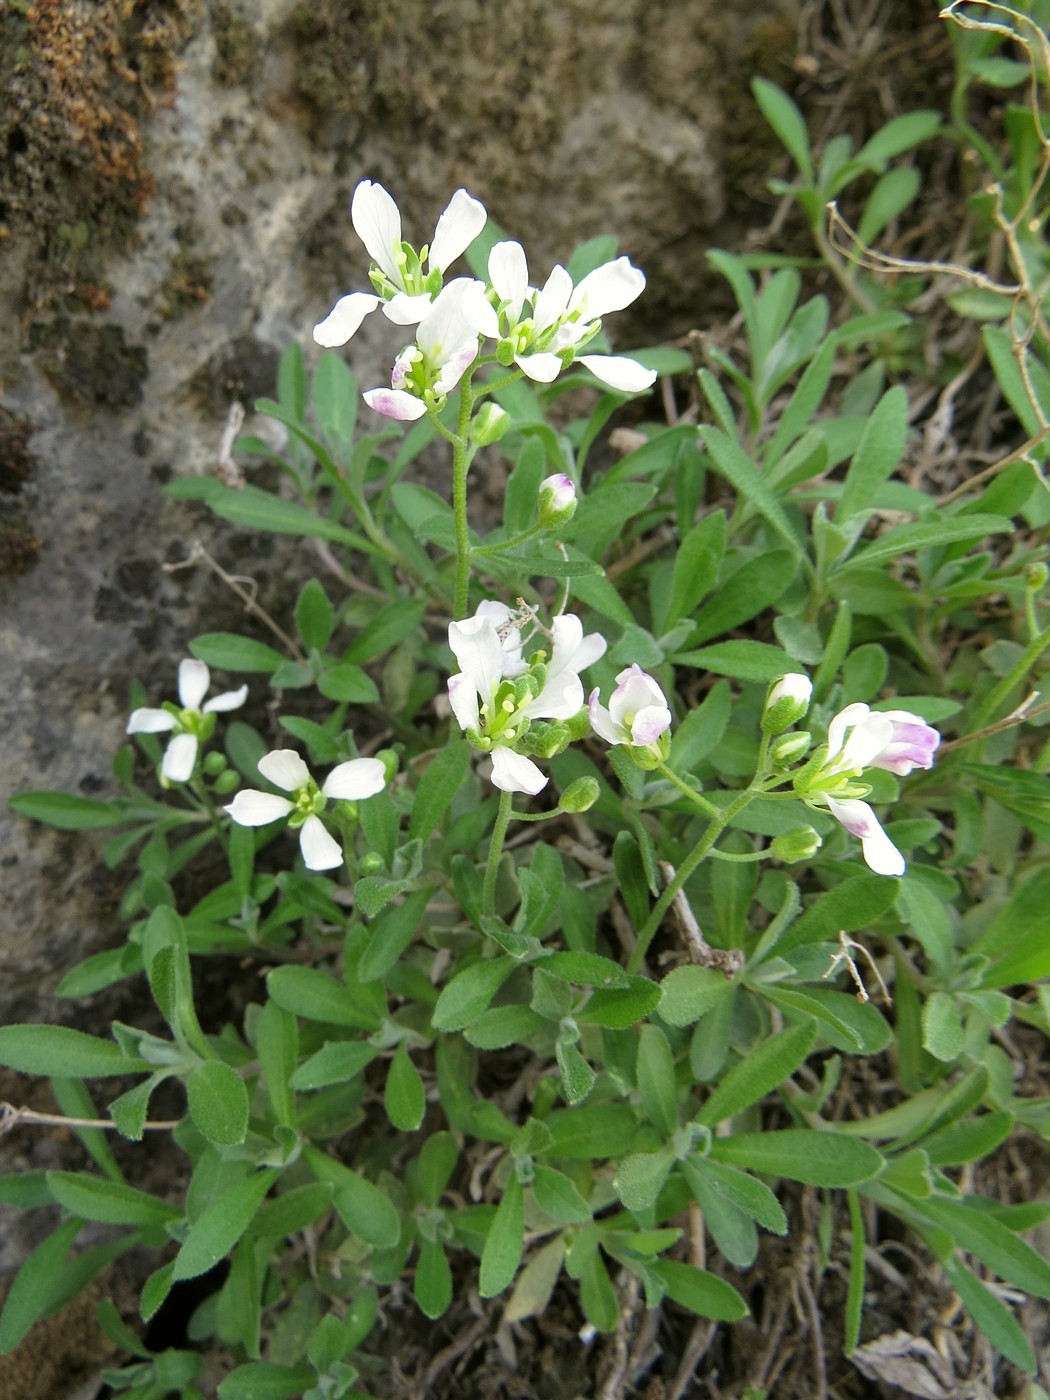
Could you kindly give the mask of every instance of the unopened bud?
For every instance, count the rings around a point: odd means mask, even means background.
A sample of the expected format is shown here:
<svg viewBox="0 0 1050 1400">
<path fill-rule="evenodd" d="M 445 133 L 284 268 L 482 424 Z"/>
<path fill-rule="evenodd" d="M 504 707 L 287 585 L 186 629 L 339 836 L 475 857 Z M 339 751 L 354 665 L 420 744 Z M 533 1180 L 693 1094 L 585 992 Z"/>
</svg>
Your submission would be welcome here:
<svg viewBox="0 0 1050 1400">
<path fill-rule="evenodd" d="M 384 766 L 387 786 L 391 783 L 397 775 L 399 770 L 399 758 L 396 750 L 387 748 L 380 750 L 374 755 Z"/>
<path fill-rule="evenodd" d="M 559 527 L 569 521 L 575 513 L 577 506 L 576 488 L 570 477 L 564 473 L 557 473 L 544 479 L 540 485 L 538 498 L 539 522 L 544 528 L 551 529 Z"/>
<path fill-rule="evenodd" d="M 562 811 L 570 813 L 583 813 L 593 806 L 600 796 L 600 785 L 594 777 L 584 776 L 571 782 L 561 795 L 558 806 Z"/>
<path fill-rule="evenodd" d="M 768 694 L 761 721 L 763 730 L 770 735 L 780 734 L 804 717 L 808 709 L 812 693 L 812 683 L 807 675 L 796 673 L 789 673 L 774 683 Z"/>
<path fill-rule="evenodd" d="M 471 425 L 471 436 L 476 445 L 483 446 L 494 443 L 501 439 L 511 425 L 511 415 L 500 406 L 490 400 L 483 404 Z"/>
<path fill-rule="evenodd" d="M 227 760 L 223 753 L 213 750 L 204 757 L 202 766 L 205 774 L 214 777 L 223 772 L 227 766 Z"/>
<path fill-rule="evenodd" d="M 359 871 L 362 876 L 375 875 L 384 873 L 386 868 L 383 858 L 378 852 L 369 851 L 362 856 L 359 865 Z"/>
<path fill-rule="evenodd" d="M 812 858 L 822 845 L 822 839 L 812 826 L 807 825 L 794 829 L 775 838 L 772 843 L 772 852 L 776 859 L 786 864 L 791 864 Z"/>
<path fill-rule="evenodd" d="M 239 786 L 240 780 L 239 776 L 233 769 L 225 768 L 214 780 L 213 787 L 214 792 L 219 795 L 226 795 L 232 792 Z"/>
<path fill-rule="evenodd" d="M 1050 577 L 1050 567 L 1043 561 L 1033 561 L 1027 565 L 1025 572 L 1025 579 L 1026 587 L 1033 592 L 1037 592 L 1045 588 Z"/>
<path fill-rule="evenodd" d="M 770 762 L 774 769 L 783 769 L 803 758 L 808 751 L 812 740 L 811 734 L 805 730 L 784 735 L 772 743 L 769 754 Z"/>
</svg>

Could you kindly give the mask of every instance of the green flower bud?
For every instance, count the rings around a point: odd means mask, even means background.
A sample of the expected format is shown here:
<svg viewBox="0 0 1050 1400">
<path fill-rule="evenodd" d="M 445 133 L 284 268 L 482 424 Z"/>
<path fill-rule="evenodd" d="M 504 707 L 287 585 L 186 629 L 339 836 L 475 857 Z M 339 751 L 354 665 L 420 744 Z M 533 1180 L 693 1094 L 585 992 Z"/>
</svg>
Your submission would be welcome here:
<svg viewBox="0 0 1050 1400">
<path fill-rule="evenodd" d="M 509 368 L 514 362 L 514 358 L 516 351 L 516 347 L 514 341 L 507 339 L 499 341 L 496 348 L 497 361 L 501 366 Z"/>
<path fill-rule="evenodd" d="M 223 772 L 227 766 L 226 756 L 220 752 L 214 751 L 209 753 L 204 757 L 202 766 L 205 774 L 213 777 Z"/>
<path fill-rule="evenodd" d="M 1025 573 L 1025 582 L 1028 589 L 1033 592 L 1038 592 L 1045 588 L 1050 577 L 1050 567 L 1043 561 L 1033 561 L 1027 565 Z"/>
<path fill-rule="evenodd" d="M 374 875 L 384 873 L 386 868 L 384 860 L 378 852 L 370 851 L 362 856 L 359 866 L 359 871 L 362 876 Z"/>
<path fill-rule="evenodd" d="M 213 784 L 213 791 L 219 795 L 226 795 L 234 791 L 239 786 L 240 778 L 234 769 L 224 768 L 222 772 L 218 774 Z"/>
<path fill-rule="evenodd" d="M 783 735 L 772 743 L 769 754 L 772 766 L 776 769 L 783 769 L 803 758 L 808 751 L 812 740 L 811 734 L 805 730 Z"/>
<path fill-rule="evenodd" d="M 399 757 L 395 749 L 381 749 L 374 755 L 384 765 L 387 785 L 391 783 L 397 775 L 399 770 Z"/>
<path fill-rule="evenodd" d="M 822 845 L 822 839 L 812 826 L 806 825 L 794 829 L 775 838 L 772 844 L 772 852 L 776 859 L 787 865 L 810 859 L 815 855 Z"/>
<path fill-rule="evenodd" d="M 761 721 L 764 732 L 770 735 L 778 735 L 799 721 L 807 712 L 812 694 L 812 683 L 807 676 L 791 672 L 774 683 L 768 694 Z"/>
<path fill-rule="evenodd" d="M 583 776 L 573 781 L 562 793 L 558 804 L 561 811 L 572 813 L 583 813 L 593 806 L 600 796 L 600 785 L 596 779 L 590 776 Z"/>
<path fill-rule="evenodd" d="M 472 439 L 479 446 L 489 445 L 501 439 L 511 425 L 510 413 L 491 400 L 484 403 L 472 422 L 470 431 Z"/>
<path fill-rule="evenodd" d="M 556 473 L 543 480 L 540 484 L 538 502 L 539 522 L 545 529 L 555 529 L 568 522 L 576 512 L 577 504 L 576 489 L 570 477 L 564 473 Z"/>
</svg>

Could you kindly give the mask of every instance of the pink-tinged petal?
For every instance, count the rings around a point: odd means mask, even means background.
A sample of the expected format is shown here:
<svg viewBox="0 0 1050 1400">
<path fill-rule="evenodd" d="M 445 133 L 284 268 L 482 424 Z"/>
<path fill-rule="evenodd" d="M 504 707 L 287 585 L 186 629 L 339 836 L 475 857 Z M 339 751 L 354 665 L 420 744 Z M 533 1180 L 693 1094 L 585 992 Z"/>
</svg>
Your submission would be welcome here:
<svg viewBox="0 0 1050 1400">
<path fill-rule="evenodd" d="M 175 717 L 168 711 L 156 708 L 139 708 L 132 712 L 126 728 L 127 733 L 155 733 L 171 731 L 175 724 Z"/>
<path fill-rule="evenodd" d="M 626 255 L 601 266 L 585 276 L 572 293 L 568 308 L 570 312 L 579 312 L 581 321 L 592 321 L 612 312 L 621 310 L 637 299 L 646 286 L 644 274 L 632 265 Z"/>
<path fill-rule="evenodd" d="M 847 729 L 853 728 L 870 714 L 870 709 L 867 705 L 855 702 L 847 706 L 830 720 L 828 731 L 828 759 L 832 760 L 840 753 L 844 745 Z"/>
<path fill-rule="evenodd" d="M 470 340 L 451 352 L 442 364 L 440 372 L 434 383 L 434 389 L 437 394 L 446 395 L 458 384 L 466 371 L 477 357 L 478 349 L 476 336 L 472 336 Z"/>
<path fill-rule="evenodd" d="M 439 218 L 429 252 L 428 265 L 429 270 L 437 269 L 442 272 L 465 251 L 482 230 L 487 222 L 487 213 L 484 206 L 461 187 L 454 194 L 449 204 Z"/>
<path fill-rule="evenodd" d="M 590 695 L 588 703 L 589 717 L 592 729 L 610 745 L 622 744 L 630 739 L 628 731 L 614 720 L 609 710 L 599 703 L 599 689 L 595 688 Z"/>
<path fill-rule="evenodd" d="M 285 791 L 295 792 L 307 786 L 311 780 L 309 769 L 298 753 L 289 749 L 279 749 L 268 753 L 259 760 L 257 765 L 259 773 L 270 782 Z"/>
<path fill-rule="evenodd" d="M 502 791 L 519 792 L 535 795 L 547 785 L 548 778 L 531 759 L 502 747 L 494 750 L 491 755 L 492 763 L 492 783 Z"/>
<path fill-rule="evenodd" d="M 178 692 L 181 705 L 186 709 L 199 710 L 210 683 L 210 675 L 208 667 L 204 662 L 194 659 L 186 659 L 180 663 L 178 671 Z"/>
<path fill-rule="evenodd" d="M 199 747 L 197 738 L 194 734 L 184 733 L 174 736 L 168 745 L 163 758 L 161 770 L 163 778 L 171 782 L 186 782 L 192 775 Z"/>
<path fill-rule="evenodd" d="M 383 314 L 392 323 L 403 326 L 416 326 L 429 314 L 434 302 L 429 294 L 423 293 L 414 295 L 402 292 L 397 294 L 388 301 L 383 303 Z"/>
<path fill-rule="evenodd" d="M 424 416 L 427 410 L 424 401 L 405 391 L 392 389 L 377 388 L 363 393 L 364 400 L 374 411 L 398 421 L 414 421 Z"/>
<path fill-rule="evenodd" d="M 516 322 L 528 291 L 528 271 L 526 255 L 521 244 L 515 241 L 506 241 L 495 244 L 489 254 L 488 267 L 489 280 L 496 291 L 501 302 L 507 304 L 512 321 Z"/>
<path fill-rule="evenodd" d="M 892 726 L 891 738 L 887 745 L 872 761 L 872 765 L 889 771 L 899 776 L 905 776 L 916 768 L 929 769 L 933 766 L 935 752 L 941 741 L 941 735 L 918 716 L 906 711 L 887 711 L 882 713 Z"/>
<path fill-rule="evenodd" d="M 299 832 L 300 849 L 304 862 L 308 869 L 318 871 L 333 869 L 342 864 L 343 860 L 342 848 L 329 833 L 319 817 L 311 815 L 305 820 Z"/>
<path fill-rule="evenodd" d="M 626 728 L 633 723 L 633 717 L 645 709 L 653 707 L 667 711 L 666 698 L 656 681 L 637 664 L 633 664 L 617 675 L 618 684 L 611 697 L 610 710 L 615 722 Z"/>
<path fill-rule="evenodd" d="M 832 814 L 851 834 L 861 839 L 864 860 L 875 873 L 887 876 L 903 876 L 907 863 L 885 832 L 868 804 L 855 799 L 838 800 L 826 795 L 825 799 Z"/>
<path fill-rule="evenodd" d="M 573 289 L 571 276 L 563 266 L 555 264 L 544 286 L 538 293 L 534 302 L 533 319 L 538 333 L 542 332 L 554 324 L 566 312 Z"/>
<path fill-rule="evenodd" d="M 634 745 L 643 747 L 655 743 L 670 726 L 673 718 L 668 708 L 657 706 L 647 706 L 637 712 L 631 727 L 631 738 Z"/>
<path fill-rule="evenodd" d="M 356 333 L 365 318 L 379 306 L 380 298 L 372 294 L 356 292 L 340 298 L 328 315 L 313 327 L 313 338 L 318 345 L 327 348 L 335 348 L 346 344 Z"/>
<path fill-rule="evenodd" d="M 248 687 L 246 683 L 235 691 L 221 693 L 204 704 L 204 713 L 221 712 L 228 712 L 244 706 L 248 695 Z"/>
<path fill-rule="evenodd" d="M 360 758 L 345 762 L 337 766 L 330 772 L 321 789 L 324 796 L 344 800 L 362 800 L 381 792 L 386 785 L 386 767 L 380 760 L 373 758 Z"/>
<path fill-rule="evenodd" d="M 465 732 L 472 731 L 476 733 L 480 732 L 480 717 L 477 691 L 471 679 L 460 672 L 448 678 L 447 686 L 449 701 L 454 715 L 461 729 Z"/>
<path fill-rule="evenodd" d="M 352 196 L 351 213 L 353 225 L 374 263 L 378 265 L 394 285 L 404 290 L 402 271 L 395 255 L 402 241 L 400 213 L 394 200 L 381 185 L 366 180 L 359 183 Z"/>
<path fill-rule="evenodd" d="M 577 362 L 583 364 L 596 378 L 618 392 L 629 393 L 641 392 L 651 387 L 658 377 L 656 370 L 648 370 L 630 357 L 597 355 L 579 356 Z"/>
<path fill-rule="evenodd" d="M 248 827 L 265 826 L 286 816 L 294 809 L 291 802 L 277 795 L 251 789 L 243 789 L 236 794 L 233 802 L 224 808 L 227 813 L 237 824 Z"/>
<path fill-rule="evenodd" d="M 845 770 L 861 770 L 871 765 L 887 746 L 892 738 L 893 723 L 881 714 L 869 713 L 848 735 L 842 748 L 840 762 Z"/>
<path fill-rule="evenodd" d="M 556 354 L 543 352 L 534 354 L 514 356 L 516 364 L 531 381 L 541 383 L 549 383 L 556 379 L 565 367 L 562 359 Z"/>
<path fill-rule="evenodd" d="M 476 615 L 459 622 L 451 622 L 448 631 L 449 644 L 464 675 L 468 678 L 484 701 L 490 700 L 504 674 L 504 654 L 500 638 L 492 619 Z"/>
</svg>

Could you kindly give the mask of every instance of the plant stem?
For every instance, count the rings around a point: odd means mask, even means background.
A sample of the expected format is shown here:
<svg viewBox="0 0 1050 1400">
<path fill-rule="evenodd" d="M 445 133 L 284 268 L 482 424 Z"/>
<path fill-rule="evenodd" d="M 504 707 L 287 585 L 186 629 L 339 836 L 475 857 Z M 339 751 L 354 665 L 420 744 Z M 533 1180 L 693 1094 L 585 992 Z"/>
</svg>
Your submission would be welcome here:
<svg viewBox="0 0 1050 1400">
<path fill-rule="evenodd" d="M 499 808 L 491 836 L 483 889 L 483 914 L 490 915 L 495 914 L 495 898 L 498 869 L 508 825 L 512 815 L 512 793 L 501 790 Z"/>
<path fill-rule="evenodd" d="M 664 889 L 653 908 L 649 918 L 639 934 L 637 943 L 628 963 L 627 970 L 630 974 L 637 974 L 652 941 L 675 897 L 700 863 L 708 854 L 718 838 L 729 823 L 758 793 L 750 787 L 738 794 L 725 810 L 712 819 L 702 836 L 678 869 L 674 878 Z"/>
<path fill-rule="evenodd" d="M 1016 664 L 1011 670 L 989 693 L 977 708 L 971 720 L 975 730 L 982 728 L 991 718 L 1013 689 L 1022 682 L 1039 657 L 1050 645 L 1050 628 L 1033 638 Z"/>
<path fill-rule="evenodd" d="M 716 817 L 721 815 L 721 809 L 700 794 L 675 773 L 664 763 L 660 763 L 656 770 L 676 787 L 696 805 L 709 816 Z"/>
<path fill-rule="evenodd" d="M 453 446 L 453 503 L 456 544 L 456 568 L 453 617 L 456 621 L 467 616 L 469 591 L 470 545 L 466 489 L 469 466 L 469 430 L 474 398 L 470 383 L 472 370 L 468 370 L 462 379 L 457 433 Z"/>
</svg>

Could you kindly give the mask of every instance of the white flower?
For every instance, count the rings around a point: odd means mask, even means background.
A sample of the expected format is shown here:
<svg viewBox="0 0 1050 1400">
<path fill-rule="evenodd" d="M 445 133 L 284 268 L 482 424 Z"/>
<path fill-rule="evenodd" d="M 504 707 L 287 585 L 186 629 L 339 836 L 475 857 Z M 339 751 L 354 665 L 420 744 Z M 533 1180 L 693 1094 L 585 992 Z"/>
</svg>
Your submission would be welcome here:
<svg viewBox="0 0 1050 1400">
<path fill-rule="evenodd" d="M 598 688 L 591 692 L 589 703 L 590 722 L 596 733 L 610 744 L 647 747 L 657 742 L 670 726 L 673 720 L 664 695 L 656 680 L 634 663 L 617 675 L 618 685 L 611 695 L 609 709 L 600 705 Z"/>
<path fill-rule="evenodd" d="M 484 328 L 482 333 L 500 340 L 500 363 L 515 363 L 529 379 L 546 384 L 554 380 L 567 364 L 577 360 L 610 387 L 622 392 L 639 392 L 651 386 L 657 376 L 628 357 L 576 354 L 597 334 L 603 315 L 627 307 L 645 288 L 645 275 L 624 257 L 605 264 L 584 277 L 575 290 L 566 268 L 556 264 L 542 290 L 529 287 L 526 255 L 520 243 L 509 241 L 493 245 L 488 262 L 489 279 L 497 296 L 496 329 Z"/>
<path fill-rule="evenodd" d="M 809 677 L 800 673 L 790 673 L 783 676 L 770 688 L 761 718 L 762 729 L 769 735 L 778 735 L 799 721 L 808 710 L 813 688 Z"/>
<path fill-rule="evenodd" d="M 401 421 L 410 421 L 423 417 L 430 408 L 439 409 L 478 355 L 479 324 L 485 320 L 482 308 L 491 310 L 485 301 L 483 284 L 473 279 L 461 278 L 448 283 L 436 297 L 417 329 L 415 342 L 403 350 L 395 362 L 390 389 L 378 388 L 364 392 L 363 398 L 376 412 Z"/>
<path fill-rule="evenodd" d="M 481 604 L 473 617 L 449 624 L 449 644 L 461 669 L 448 680 L 449 703 L 460 726 L 476 746 L 492 754 L 494 784 L 503 790 L 536 793 L 548 783 L 545 773 L 517 747 L 525 742 L 533 721 L 563 722 L 574 718 L 584 706 L 584 692 L 578 673 L 605 653 L 606 641 L 599 633 L 584 636 L 581 619 L 568 613 L 555 618 L 551 628 L 552 648 L 550 658 L 527 665 L 521 659 L 522 641 L 515 617 L 503 604 L 488 602 Z"/>
<path fill-rule="evenodd" d="M 848 832 L 861 839 L 863 856 L 868 866 L 876 873 L 887 876 L 902 876 L 906 868 L 904 857 L 891 841 L 868 804 L 858 799 L 837 799 L 825 793 L 824 799 L 831 813 Z"/>
<path fill-rule="evenodd" d="M 365 317 L 381 305 L 389 320 L 401 325 L 415 325 L 428 314 L 446 268 L 463 253 L 484 226 L 488 217 L 483 205 L 462 189 L 457 190 L 439 219 L 429 250 L 425 246 L 417 252 L 402 241 L 401 216 L 396 204 L 384 187 L 367 179 L 356 186 L 351 205 L 351 220 L 373 263 L 372 280 L 378 294 L 355 292 L 341 298 L 327 317 L 314 328 L 314 341 L 328 348 L 343 345 L 354 335 Z"/>
<path fill-rule="evenodd" d="M 386 783 L 386 771 L 382 761 L 372 758 L 353 759 L 334 767 L 319 790 L 302 758 L 294 750 L 283 749 L 269 752 L 257 763 L 260 774 L 275 786 L 292 795 L 292 799 L 255 789 L 242 789 L 224 809 L 238 825 L 257 828 L 288 816 L 291 826 L 299 828 L 300 849 L 307 868 L 313 870 L 333 869 L 343 862 L 342 849 L 327 830 L 319 815 L 328 799 L 363 800 L 381 791 Z"/>
<path fill-rule="evenodd" d="M 194 659 L 185 659 L 180 663 L 178 671 L 178 690 L 180 707 L 154 708 L 138 708 L 130 715 L 126 733 L 155 733 L 175 731 L 164 755 L 161 769 L 162 777 L 169 782 L 185 782 L 192 776 L 201 740 L 210 737 L 215 720 L 206 720 L 205 716 L 233 710 L 245 704 L 249 688 L 245 684 L 235 691 L 222 693 L 201 705 L 210 685 L 210 670 L 204 662 Z"/>
<path fill-rule="evenodd" d="M 577 508 L 577 496 L 575 484 L 566 473 L 556 473 L 541 481 L 538 493 L 538 513 L 540 523 L 548 528 L 559 526 L 571 519 Z"/>
<path fill-rule="evenodd" d="M 858 772 L 868 767 L 878 767 L 900 776 L 906 775 L 916 768 L 929 769 L 933 765 L 934 753 L 940 742 L 940 734 L 918 716 L 906 711 L 873 712 L 866 704 L 855 703 L 847 706 L 831 720 L 828 732 L 828 757 L 822 769 L 824 773 Z"/>
</svg>

